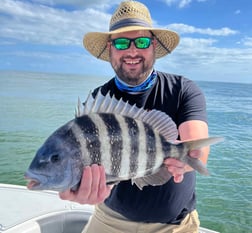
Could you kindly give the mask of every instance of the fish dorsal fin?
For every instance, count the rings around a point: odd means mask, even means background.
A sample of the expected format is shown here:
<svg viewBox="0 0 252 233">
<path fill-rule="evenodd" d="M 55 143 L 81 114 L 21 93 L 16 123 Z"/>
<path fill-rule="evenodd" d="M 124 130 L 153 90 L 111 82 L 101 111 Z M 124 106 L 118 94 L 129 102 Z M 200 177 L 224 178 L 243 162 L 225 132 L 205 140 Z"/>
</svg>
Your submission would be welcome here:
<svg viewBox="0 0 252 233">
<path fill-rule="evenodd" d="M 96 113 L 111 113 L 129 117 L 146 123 L 158 132 L 168 140 L 172 141 L 177 139 L 178 133 L 176 125 L 170 117 L 165 113 L 161 111 L 154 109 L 150 111 L 145 110 L 144 108 L 140 108 L 135 105 L 131 105 L 127 102 L 122 99 L 117 100 L 114 95 L 111 98 L 109 91 L 106 96 L 102 95 L 100 89 L 94 99 L 91 93 L 88 95 L 87 99 L 83 105 L 79 99 L 77 109 L 75 114 L 77 118 L 87 114 Z"/>
</svg>

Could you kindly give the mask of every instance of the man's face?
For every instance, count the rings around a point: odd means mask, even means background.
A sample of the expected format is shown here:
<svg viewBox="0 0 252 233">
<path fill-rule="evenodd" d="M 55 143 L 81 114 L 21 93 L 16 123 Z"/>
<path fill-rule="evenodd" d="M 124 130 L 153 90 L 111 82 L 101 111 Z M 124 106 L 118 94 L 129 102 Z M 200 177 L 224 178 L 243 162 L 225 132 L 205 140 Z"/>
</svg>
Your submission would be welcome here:
<svg viewBox="0 0 252 233">
<path fill-rule="evenodd" d="M 130 85 L 137 85 L 143 82 L 147 77 L 150 73 L 153 67 L 155 60 L 155 53 L 156 41 L 154 37 L 149 47 L 144 49 L 137 49 L 135 45 L 132 41 L 129 48 L 124 50 L 119 50 L 115 48 L 111 42 L 108 42 L 108 46 L 110 53 L 110 61 L 113 68 L 118 77 L 123 81 Z M 118 38 L 129 38 L 131 39 L 141 37 L 148 37 L 152 38 L 151 32 L 147 31 L 131 31 L 112 35 L 111 40 Z"/>
</svg>

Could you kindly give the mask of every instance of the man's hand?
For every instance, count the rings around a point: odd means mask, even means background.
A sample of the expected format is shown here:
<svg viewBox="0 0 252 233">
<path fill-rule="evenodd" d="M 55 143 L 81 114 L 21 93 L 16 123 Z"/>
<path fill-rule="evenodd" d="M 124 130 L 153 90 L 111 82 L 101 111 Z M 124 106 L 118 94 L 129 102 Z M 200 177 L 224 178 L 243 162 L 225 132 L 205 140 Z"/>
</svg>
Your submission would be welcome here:
<svg viewBox="0 0 252 233">
<path fill-rule="evenodd" d="M 183 181 L 184 177 L 184 175 L 186 172 L 193 171 L 193 169 L 188 165 L 176 159 L 172 158 L 169 158 L 164 161 L 164 163 L 168 170 L 172 175 L 174 178 L 174 182 L 176 183 L 180 183 Z M 202 151 L 200 150 L 194 150 L 190 151 L 188 156 L 192 156 L 190 157 L 195 158 L 199 159 L 202 155 Z"/>
<path fill-rule="evenodd" d="M 69 190 L 59 193 L 60 199 L 72 201 L 82 204 L 97 204 L 103 202 L 110 194 L 112 187 L 113 186 L 110 186 L 106 185 L 106 179 L 104 167 L 94 164 L 94 165 L 86 167 L 84 169 L 80 186 L 78 190 L 77 191 L 73 191 Z"/>
</svg>

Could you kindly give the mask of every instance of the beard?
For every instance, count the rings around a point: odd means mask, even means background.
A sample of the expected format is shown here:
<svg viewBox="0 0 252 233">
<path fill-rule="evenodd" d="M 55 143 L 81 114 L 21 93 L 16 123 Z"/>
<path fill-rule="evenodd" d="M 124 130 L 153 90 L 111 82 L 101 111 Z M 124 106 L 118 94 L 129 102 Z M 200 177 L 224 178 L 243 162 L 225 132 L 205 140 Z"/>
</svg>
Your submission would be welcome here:
<svg viewBox="0 0 252 233">
<path fill-rule="evenodd" d="M 144 57 L 140 56 L 133 57 L 129 56 L 123 56 L 125 57 L 121 57 L 118 63 L 112 62 L 111 63 L 112 67 L 114 70 L 117 76 L 123 81 L 130 85 L 137 85 L 143 82 L 148 76 L 153 68 L 153 67 L 155 60 L 154 58 L 151 62 L 146 61 L 146 60 Z M 140 65 L 141 65 L 139 69 L 139 67 L 130 69 L 125 69 L 124 66 L 124 60 L 127 59 L 139 59 L 141 60 Z"/>
</svg>

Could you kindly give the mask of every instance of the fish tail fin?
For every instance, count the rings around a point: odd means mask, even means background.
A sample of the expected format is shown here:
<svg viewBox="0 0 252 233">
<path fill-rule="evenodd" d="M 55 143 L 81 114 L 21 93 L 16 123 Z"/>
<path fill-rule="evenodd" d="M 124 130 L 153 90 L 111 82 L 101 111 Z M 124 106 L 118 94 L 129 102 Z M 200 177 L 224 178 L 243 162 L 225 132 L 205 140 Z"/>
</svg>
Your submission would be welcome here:
<svg viewBox="0 0 252 233">
<path fill-rule="evenodd" d="M 199 172 L 202 175 L 208 176 L 209 175 L 209 171 L 208 170 L 201 160 L 193 158 L 189 156 L 187 156 L 187 164 L 195 170 Z"/>
<path fill-rule="evenodd" d="M 210 138 L 206 138 L 194 140 L 182 142 L 182 143 L 186 145 L 189 150 L 198 149 L 218 143 L 224 140 L 224 138 L 222 137 L 208 137 Z"/>
<path fill-rule="evenodd" d="M 201 139 L 195 140 L 182 142 L 182 144 L 188 148 L 188 151 L 196 149 L 200 149 L 200 148 L 212 145 L 220 142 L 224 140 L 224 138 L 222 137 L 210 137 L 208 138 Z M 186 156 L 186 163 L 191 166 L 194 170 L 198 171 L 200 174 L 205 175 L 209 175 L 209 173 L 206 167 L 199 159 L 193 158 L 189 156 Z"/>
</svg>

